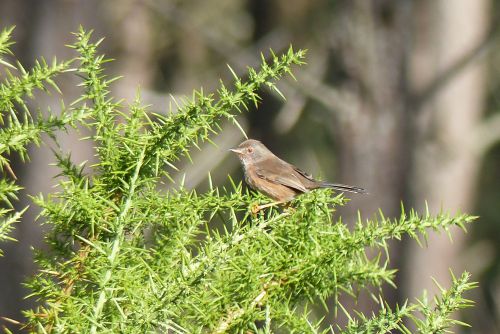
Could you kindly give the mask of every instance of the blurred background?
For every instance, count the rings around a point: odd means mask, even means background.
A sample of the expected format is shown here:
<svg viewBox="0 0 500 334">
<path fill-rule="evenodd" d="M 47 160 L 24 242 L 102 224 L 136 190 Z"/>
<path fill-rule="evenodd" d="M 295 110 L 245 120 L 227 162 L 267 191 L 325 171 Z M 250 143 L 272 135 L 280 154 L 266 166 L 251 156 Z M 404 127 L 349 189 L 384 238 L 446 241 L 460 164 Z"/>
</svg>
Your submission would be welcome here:
<svg viewBox="0 0 500 334">
<path fill-rule="evenodd" d="M 14 52 L 28 69 L 37 57 L 68 59 L 75 54 L 63 45 L 73 42 L 72 34 L 80 24 L 95 31 L 95 38 L 105 37 L 101 51 L 117 60 L 109 64 L 107 73 L 112 76 L 124 75 L 113 87 L 114 95 L 132 102 L 139 86 L 145 104 L 151 104 L 150 110 L 163 113 L 176 106 L 171 97 L 180 99 L 201 87 L 207 92 L 216 90 L 219 79 L 232 80 L 226 63 L 242 76 L 247 66 L 258 66 L 261 52 L 268 56 L 270 47 L 278 54 L 290 46 L 308 49 L 307 65 L 295 71 L 297 80 L 284 80 L 278 85 L 287 101 L 269 91 L 263 91 L 263 100 L 257 111 L 241 115 L 239 120 L 251 138 L 260 139 L 279 156 L 324 179 L 361 186 L 369 190 L 370 196 L 355 196 L 341 213 L 346 224 L 352 222 L 358 208 L 364 217 L 373 217 L 380 207 L 386 216 L 399 216 L 402 203 L 423 212 L 427 201 L 430 211 L 465 212 L 480 216 L 467 234 L 452 230 L 453 242 L 444 234 L 431 234 L 423 250 L 412 239 L 392 244 L 391 267 L 399 268 L 396 279 L 398 290 L 388 289 L 386 294 L 391 303 L 419 297 L 422 290 L 436 291 L 431 276 L 447 287 L 450 281 L 449 267 L 457 274 L 466 268 L 481 285 L 469 295 L 477 305 L 460 316 L 473 327 L 457 329 L 464 333 L 500 333 L 500 94 L 500 71 L 499 0 L 372 0 L 130 0 L 86 1 L 64 0 L 1 0 L 0 5 L 0 29 L 16 24 Z M 21 320 L 20 310 L 31 306 L 21 282 L 34 272 L 31 247 L 43 247 L 40 222 L 34 221 L 38 211 L 33 207 L 14 233 L 19 243 L 2 244 L 6 257 L 0 259 L 0 315 Z M 244 139 L 236 126 L 225 124 L 221 134 L 213 139 L 219 146 L 207 145 L 192 154 L 194 163 L 181 162 L 176 180 L 180 181 L 185 172 L 186 187 L 205 189 L 209 170 L 217 185 L 226 185 L 228 173 L 236 179 L 241 179 L 240 163 L 226 151 Z M 54 160 L 48 147 L 32 150 L 30 164 L 17 164 L 16 173 L 28 194 L 51 192 L 57 170 L 48 165 Z M 62 144 L 77 161 L 92 160 L 92 147 L 78 139 L 79 133 L 70 133 Z M 58 81 L 68 104 L 79 95 L 76 78 L 69 74 Z M 46 110 L 48 105 L 58 110 L 60 96 L 53 94 L 33 106 Z M 29 199 L 24 195 L 19 207 L 29 204 Z M 369 310 L 362 302 L 358 307 Z"/>
</svg>

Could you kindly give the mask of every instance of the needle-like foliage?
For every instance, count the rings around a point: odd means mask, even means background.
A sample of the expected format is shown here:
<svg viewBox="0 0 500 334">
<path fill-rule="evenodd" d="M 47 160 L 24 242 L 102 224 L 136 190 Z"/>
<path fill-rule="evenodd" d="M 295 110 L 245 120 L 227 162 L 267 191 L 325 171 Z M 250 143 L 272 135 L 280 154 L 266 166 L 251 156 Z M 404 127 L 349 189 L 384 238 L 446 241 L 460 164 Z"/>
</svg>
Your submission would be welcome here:
<svg viewBox="0 0 500 334">
<path fill-rule="evenodd" d="M 36 261 L 41 270 L 27 284 L 40 306 L 26 312 L 25 330 L 43 333 L 318 333 L 333 332 L 309 310 L 333 298 L 336 308 L 344 311 L 351 319 L 346 328 L 334 329 L 344 333 L 385 333 L 395 330 L 406 332 L 405 320 L 413 321 L 422 333 L 438 333 L 459 322 L 451 318 L 452 312 L 470 304 L 461 295 L 472 286 L 464 274 L 429 307 L 428 302 L 390 306 L 380 299 L 380 312 L 370 317 L 345 308 L 338 300 L 341 294 L 356 296 L 359 289 L 378 288 L 385 284 L 393 285 L 395 270 L 377 256 L 368 256 L 366 250 L 384 253 L 389 239 L 425 236 L 428 230 L 447 230 L 455 226 L 463 228 L 474 219 L 467 215 L 420 215 L 413 210 L 396 220 L 384 217 L 363 221 L 361 217 L 352 231 L 335 216 L 336 207 L 346 204 L 345 198 L 326 189 L 309 193 L 292 202 L 293 210 L 272 208 L 252 216 L 250 207 L 266 198 L 243 190 L 240 182 L 229 189 L 212 188 L 203 194 L 177 187 L 167 191 L 159 189 L 158 184 L 180 157 L 188 156 L 191 148 L 217 134 L 220 122 L 228 119 L 237 125 L 236 115 L 259 102 L 259 91 L 265 87 L 276 89 L 274 82 L 292 71 L 293 65 L 303 65 L 305 52 L 290 49 L 281 56 L 273 55 L 257 69 L 250 69 L 244 78 L 235 77 L 231 84 L 224 84 L 212 95 L 198 90 L 177 112 L 166 115 L 154 115 L 141 105 L 140 96 L 129 106 L 113 98 L 109 86 L 115 79 L 106 77 L 104 66 L 108 60 L 97 51 L 101 41 L 93 42 L 91 34 L 81 28 L 72 47 L 79 55 L 73 60 L 49 66 L 40 61 L 30 72 L 19 69 L 20 76 L 8 75 L 0 88 L 0 104 L 7 125 L 0 133 L 1 166 L 9 166 L 8 153 L 15 151 L 26 157 L 26 144 L 39 141 L 40 134 L 80 124 L 93 130 L 89 139 L 96 148 L 97 163 L 86 167 L 74 164 L 69 155 L 54 152 L 61 177 L 56 192 L 34 198 L 34 202 L 43 209 L 41 217 L 52 228 L 45 237 L 50 250 L 37 252 Z M 81 79 L 82 95 L 58 116 L 32 117 L 24 100 L 35 87 L 56 86 L 53 77 L 68 70 L 76 62 L 75 70 Z M 7 204 L 19 189 L 12 181 L 1 181 L 1 199 Z M 9 29 L 0 34 L 0 57 L 8 51 Z M 0 227 L 0 238 L 19 217 L 20 213 L 14 213 Z M 213 221 L 223 221 L 223 229 L 213 229 Z"/>
<path fill-rule="evenodd" d="M 10 165 L 10 154 L 16 154 L 23 160 L 28 159 L 27 152 L 27 145 L 31 143 L 39 144 L 41 135 L 45 134 L 52 135 L 56 130 L 75 125 L 76 120 L 83 119 L 83 115 L 76 113 L 69 114 L 62 112 L 59 116 L 51 115 L 46 118 L 42 117 L 39 112 L 32 111 L 26 102 L 27 98 L 33 98 L 35 90 L 39 90 L 49 93 L 50 89 L 61 92 L 54 79 L 69 69 L 71 61 L 59 62 L 55 59 L 49 66 L 44 59 L 37 60 L 32 69 L 28 71 L 14 58 L 10 48 L 14 44 L 11 38 L 13 28 L 0 30 L 0 67 L 5 71 L 0 84 L 0 135 L 0 170 L 3 174 L 0 184 L 0 242 L 7 240 L 13 240 L 9 235 L 15 223 L 19 221 L 25 209 L 17 212 L 13 210 L 11 200 L 16 200 L 20 187 L 14 182 L 17 178 Z"/>
</svg>

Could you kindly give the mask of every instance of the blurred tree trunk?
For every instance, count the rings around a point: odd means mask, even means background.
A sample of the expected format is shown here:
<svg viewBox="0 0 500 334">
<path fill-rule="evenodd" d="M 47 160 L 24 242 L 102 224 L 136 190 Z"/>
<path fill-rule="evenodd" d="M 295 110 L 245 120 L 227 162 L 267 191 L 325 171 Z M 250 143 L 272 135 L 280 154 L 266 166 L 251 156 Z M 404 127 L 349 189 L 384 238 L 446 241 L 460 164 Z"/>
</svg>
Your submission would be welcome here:
<svg viewBox="0 0 500 334">
<path fill-rule="evenodd" d="M 106 3 L 106 10 L 109 14 L 110 25 L 109 30 L 112 26 L 112 34 L 117 37 L 112 40 L 119 48 L 120 59 L 116 63 L 117 69 L 113 69 L 113 73 L 123 74 L 125 76 L 116 82 L 115 89 L 117 95 L 125 99 L 126 103 L 131 103 L 135 98 L 138 88 L 149 90 L 153 82 L 155 68 L 153 58 L 153 54 L 155 50 L 153 41 L 154 35 L 151 12 L 146 5 L 140 0 L 129 0 L 127 1 L 122 1 L 118 7 L 115 2 Z"/>
<path fill-rule="evenodd" d="M 379 207 L 387 217 L 399 215 L 400 209 L 400 202 L 404 197 L 409 158 L 408 133 L 409 120 L 406 69 L 406 62 L 409 46 L 411 27 L 408 23 L 411 16 L 411 1 L 373 1 L 356 0 L 338 2 L 334 12 L 331 29 L 332 39 L 331 72 L 336 75 L 325 79 L 333 84 L 317 97 L 330 111 L 329 117 L 334 117 L 330 130 L 337 144 L 339 175 L 334 179 L 338 182 L 364 186 L 371 194 L 367 196 L 349 196 L 353 201 L 339 213 L 347 224 L 356 221 L 358 209 L 366 218 L 378 214 Z M 371 298 L 367 297 L 355 307 L 366 313 L 376 308 Z M 400 244 L 395 243 L 391 248 L 391 266 L 398 267 Z M 386 299 L 391 304 L 398 300 L 397 292 L 387 288 Z M 311 87 L 311 93 L 320 92 L 321 88 L 306 84 Z M 344 305 L 350 300 L 343 300 Z M 341 318 L 336 322 L 344 322 Z"/>
<path fill-rule="evenodd" d="M 471 212 L 481 157 L 477 150 L 474 136 L 481 122 L 486 92 L 485 62 L 474 62 L 465 66 L 454 77 L 438 91 L 428 91 L 428 87 L 464 56 L 483 42 L 490 25 L 489 10 L 491 6 L 490 0 L 467 0 L 445 1 L 427 0 L 416 2 L 415 19 L 415 28 L 417 32 L 411 58 L 411 81 L 418 92 L 427 91 L 416 103 L 414 122 L 414 154 L 411 169 L 410 180 L 414 205 L 423 212 L 425 199 L 432 214 L 438 212 L 442 209 L 453 212 Z M 430 234 L 427 249 L 419 249 L 414 243 L 410 244 L 404 274 L 407 283 L 405 295 L 414 296 L 423 289 L 431 286 L 431 276 L 444 283 L 449 276 L 448 268 L 453 268 L 457 273 L 465 269 L 463 250 L 464 234 L 452 232 L 454 243 L 450 243 L 448 235 Z"/>
<path fill-rule="evenodd" d="M 371 195 L 356 198 L 350 212 L 343 212 L 349 217 L 348 222 L 354 220 L 358 209 L 366 216 L 377 214 L 378 207 L 388 216 L 399 215 L 400 201 L 404 197 L 408 152 L 408 123 L 406 81 L 406 59 L 408 51 L 410 28 L 408 24 L 411 13 L 408 1 L 369 1 L 357 0 L 342 2 L 334 19 L 333 33 L 335 38 L 332 63 L 341 63 L 346 78 L 339 82 L 334 82 L 334 86 L 343 102 L 333 106 L 335 124 L 332 130 L 338 143 L 341 180 L 346 183 L 360 184 L 367 188 Z M 392 260 L 397 261 L 397 255 Z"/>
<path fill-rule="evenodd" d="M 338 142 L 341 182 L 362 184 L 372 195 L 356 199 L 356 210 L 360 208 L 364 215 L 375 214 L 380 207 L 386 215 L 396 215 L 399 211 L 399 201 L 403 198 L 405 173 L 407 169 L 405 160 L 408 150 L 406 143 L 408 117 L 406 112 L 405 61 L 407 50 L 409 28 L 408 24 L 409 18 L 408 1 L 368 1 L 358 0 L 342 2 L 334 21 L 333 32 L 336 38 L 333 63 L 341 62 L 347 79 L 333 85 L 346 102 L 334 108 L 335 126 L 332 130 Z"/>
<path fill-rule="evenodd" d="M 378 207 L 388 216 L 399 216 L 401 199 L 411 206 L 424 211 L 426 199 L 431 205 L 430 210 L 436 213 L 441 207 L 453 212 L 471 210 L 479 160 L 473 142 L 480 119 L 485 92 L 484 65 L 465 63 L 445 87 L 433 84 L 464 55 L 482 43 L 489 25 L 488 8 L 489 0 L 471 1 L 358 1 L 340 2 L 336 12 L 333 29 L 334 37 L 332 62 L 336 67 L 340 63 L 345 75 L 344 79 L 334 83 L 335 91 L 330 102 L 323 97 L 318 98 L 334 112 L 335 124 L 332 130 L 338 141 L 341 181 L 348 183 L 360 183 L 370 191 L 371 196 L 356 198 L 354 208 L 366 215 L 376 214 Z M 453 267 L 459 272 L 462 266 L 454 265 L 463 245 L 463 235 L 458 233 L 453 244 L 444 236 L 431 235 L 430 249 L 415 251 L 415 242 L 409 243 L 408 258 L 403 258 L 397 248 L 393 247 L 392 264 L 404 261 L 404 272 L 399 277 L 402 295 L 406 297 L 415 296 L 416 291 L 431 287 L 431 275 L 444 282 L 448 280 L 448 268 Z M 354 218 L 354 210 L 343 214 Z M 436 92 L 428 91 L 430 85 Z M 412 18 L 417 20 L 412 26 Z"/>
</svg>

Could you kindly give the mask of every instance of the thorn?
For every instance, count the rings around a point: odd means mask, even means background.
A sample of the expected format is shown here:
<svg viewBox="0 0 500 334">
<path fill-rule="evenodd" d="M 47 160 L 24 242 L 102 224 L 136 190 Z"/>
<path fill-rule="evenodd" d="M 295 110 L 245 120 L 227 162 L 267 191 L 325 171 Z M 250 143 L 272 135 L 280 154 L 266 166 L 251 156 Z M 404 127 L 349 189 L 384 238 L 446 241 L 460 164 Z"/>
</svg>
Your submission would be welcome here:
<svg viewBox="0 0 500 334">
<path fill-rule="evenodd" d="M 18 179 L 11 167 L 9 163 L 7 163 L 4 165 L 7 171 L 12 177 L 15 181 L 16 180 Z"/>
</svg>

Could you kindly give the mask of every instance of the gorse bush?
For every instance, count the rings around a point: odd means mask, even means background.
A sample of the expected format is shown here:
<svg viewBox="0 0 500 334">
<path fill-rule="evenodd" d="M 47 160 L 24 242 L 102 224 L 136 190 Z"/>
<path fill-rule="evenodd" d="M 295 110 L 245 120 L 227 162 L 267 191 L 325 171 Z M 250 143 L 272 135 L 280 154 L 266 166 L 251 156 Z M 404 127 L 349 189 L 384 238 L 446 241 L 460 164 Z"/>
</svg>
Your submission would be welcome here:
<svg viewBox="0 0 500 334">
<path fill-rule="evenodd" d="M 191 99 L 176 112 L 166 115 L 152 114 L 142 105 L 139 96 L 129 107 L 113 98 L 109 86 L 114 79 L 106 76 L 103 65 L 109 60 L 98 53 L 99 42 L 93 42 L 90 33 L 80 29 L 72 46 L 78 56 L 68 61 L 47 63 L 41 59 L 29 72 L 13 61 L 10 51 L 12 29 L 5 29 L 0 36 L 1 63 L 7 73 L 0 87 L 0 106 L 3 124 L 0 134 L 0 161 L 4 174 L 0 187 L 2 201 L 0 239 L 8 239 L 9 232 L 24 212 L 14 212 L 10 203 L 20 189 L 11 170 L 9 156 L 14 152 L 27 160 L 26 145 L 40 142 L 41 133 L 55 139 L 54 132 L 68 127 L 85 126 L 93 133 L 87 139 L 94 145 L 97 162 L 93 166 L 76 165 L 68 154 L 56 150 L 54 157 L 61 174 L 55 193 L 33 198 L 34 204 L 42 208 L 41 220 L 52 227 L 45 237 L 50 249 L 36 254 L 39 271 L 27 284 L 39 307 L 25 311 L 26 321 L 20 325 L 26 331 L 44 333 L 324 333 L 334 331 L 340 333 L 365 333 L 408 332 L 406 325 L 410 322 L 419 333 L 443 333 L 459 321 L 451 319 L 452 312 L 471 304 L 462 294 L 473 287 L 468 272 L 452 279 L 452 284 L 431 302 L 424 300 L 391 307 L 380 297 L 380 311 L 370 317 L 345 308 L 339 301 L 340 294 L 356 294 L 357 290 L 392 285 L 395 272 L 377 257 L 366 256 L 366 250 L 382 252 L 387 248 L 387 241 L 408 235 L 418 240 L 428 229 L 445 231 L 454 226 L 463 227 L 474 219 L 466 215 L 402 213 L 400 219 L 389 219 L 383 216 L 367 221 L 359 220 L 355 228 L 349 229 L 332 213 L 347 202 L 345 198 L 326 189 L 305 194 L 293 202 L 293 210 L 271 208 L 253 216 L 248 208 L 267 199 L 242 189 L 241 183 L 232 183 L 231 189 L 220 189 L 210 183 L 210 190 L 202 194 L 179 187 L 166 191 L 157 185 L 169 177 L 167 170 L 199 143 L 218 133 L 221 120 L 229 119 L 238 126 L 235 116 L 260 101 L 258 93 L 264 86 L 276 90 L 275 81 L 292 71 L 293 65 L 303 65 L 305 52 L 289 49 L 285 54 L 264 59 L 259 69 L 249 69 L 244 79 L 236 76 L 230 86 L 221 85 L 214 95 L 195 90 Z M 64 101 L 61 112 L 47 116 L 34 115 L 26 102 L 35 89 L 59 91 L 56 82 L 58 76 L 75 74 L 81 79 L 82 96 L 74 102 Z M 350 319 L 346 328 L 328 328 L 311 313 L 311 306 L 325 304 L 328 297 L 335 301 L 335 309 L 345 312 Z M 213 220 L 223 220 L 224 230 L 210 228 Z"/>
</svg>

